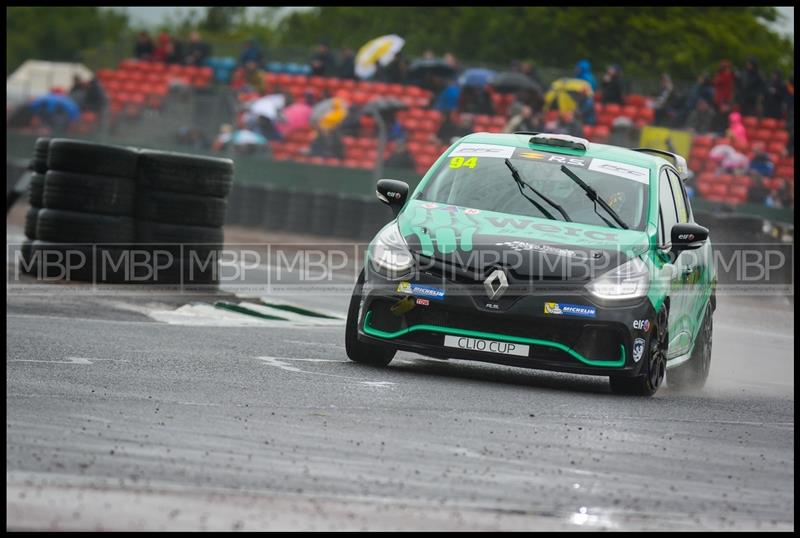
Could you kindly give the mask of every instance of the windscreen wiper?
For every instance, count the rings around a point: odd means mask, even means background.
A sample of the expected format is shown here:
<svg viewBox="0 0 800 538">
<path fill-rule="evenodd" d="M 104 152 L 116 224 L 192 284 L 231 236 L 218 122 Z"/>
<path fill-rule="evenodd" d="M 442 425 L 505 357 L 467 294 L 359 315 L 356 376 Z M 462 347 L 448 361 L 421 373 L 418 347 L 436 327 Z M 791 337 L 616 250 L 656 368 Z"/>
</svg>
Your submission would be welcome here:
<svg viewBox="0 0 800 538">
<path fill-rule="evenodd" d="M 545 215 L 552 220 L 556 220 L 553 216 L 534 200 L 525 194 L 522 187 L 526 187 L 536 194 L 557 210 L 563 217 L 565 221 L 572 222 L 572 221 L 562 207 L 537 190 L 522 179 L 518 170 L 507 157 L 504 162 L 511 172 L 513 178 L 517 184 L 521 194 L 532 203 Z"/>
<path fill-rule="evenodd" d="M 629 227 L 620 217 L 591 186 L 588 185 L 584 182 L 573 172 L 564 165 L 561 165 L 560 169 L 586 192 L 587 197 L 594 202 L 595 211 L 602 220 L 611 227 L 614 227 L 610 222 L 597 212 L 596 208 L 598 203 L 618 224 L 622 228 L 629 229 Z"/>
</svg>

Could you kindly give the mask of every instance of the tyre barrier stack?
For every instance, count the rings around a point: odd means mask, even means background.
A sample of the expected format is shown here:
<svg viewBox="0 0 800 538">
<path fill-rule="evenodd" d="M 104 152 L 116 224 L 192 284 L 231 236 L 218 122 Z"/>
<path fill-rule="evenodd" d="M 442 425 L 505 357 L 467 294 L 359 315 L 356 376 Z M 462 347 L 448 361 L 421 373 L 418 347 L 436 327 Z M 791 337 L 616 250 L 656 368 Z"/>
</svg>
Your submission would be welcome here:
<svg viewBox="0 0 800 538">
<path fill-rule="evenodd" d="M 28 272 L 29 264 L 33 248 L 33 243 L 37 238 L 38 215 L 43 206 L 43 196 L 45 176 L 47 169 L 47 161 L 50 139 L 42 137 L 37 139 L 34 146 L 34 154 L 29 166 L 32 176 L 28 189 L 28 198 L 30 207 L 26 215 L 24 231 L 26 238 L 21 247 L 23 263 L 23 271 Z"/>
<path fill-rule="evenodd" d="M 300 191 L 275 188 L 269 185 L 247 184 L 234 184 L 230 199 L 237 201 L 229 207 L 227 224 L 235 225 L 275 232 L 279 231 L 360 241 L 369 241 L 379 229 L 393 218 L 391 210 L 372 196 L 324 192 L 320 190 Z"/>
<path fill-rule="evenodd" d="M 136 215 L 136 234 L 139 249 L 144 249 L 156 267 L 161 265 L 160 260 L 175 260 L 171 265 L 158 271 L 158 281 L 164 283 L 218 284 L 219 278 L 217 261 L 224 243 L 223 226 L 226 220 L 227 202 L 233 179 L 233 164 L 231 160 L 143 149 L 139 154 L 138 185 Z"/>
<path fill-rule="evenodd" d="M 33 166 L 36 174 L 43 174 L 43 188 L 39 189 L 36 175 L 32 180 L 30 190 L 31 207 L 26 220 L 26 235 L 31 239 L 30 254 L 33 264 L 27 263 L 23 244 L 23 262 L 43 279 L 62 279 L 103 283 L 218 284 L 218 252 L 223 246 L 222 226 L 225 221 L 228 195 L 233 178 L 233 163 L 229 160 L 100 144 L 68 139 L 54 139 L 47 142 L 37 139 Z"/>
</svg>

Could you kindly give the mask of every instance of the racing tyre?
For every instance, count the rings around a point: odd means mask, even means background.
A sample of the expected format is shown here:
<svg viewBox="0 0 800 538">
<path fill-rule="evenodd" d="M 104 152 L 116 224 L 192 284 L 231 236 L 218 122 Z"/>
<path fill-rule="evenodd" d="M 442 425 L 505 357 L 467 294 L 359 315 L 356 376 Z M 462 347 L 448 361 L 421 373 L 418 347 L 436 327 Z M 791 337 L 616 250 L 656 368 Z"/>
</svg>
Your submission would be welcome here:
<svg viewBox="0 0 800 538">
<path fill-rule="evenodd" d="M 218 227 L 224 225 L 227 207 L 227 199 L 216 197 L 174 193 L 161 191 L 140 190 L 137 205 L 137 218 L 143 220 L 170 224 L 211 227 Z"/>
<path fill-rule="evenodd" d="M 711 359 L 713 323 L 713 311 L 710 302 L 706 307 L 704 317 L 690 359 L 686 362 L 670 370 L 668 376 L 668 386 L 679 391 L 688 391 L 699 390 L 703 388 L 709 374 Z"/>
<path fill-rule="evenodd" d="M 31 169 L 39 174 L 44 174 L 47 170 L 48 166 L 47 162 L 48 156 L 48 149 L 50 142 L 50 138 L 41 137 L 36 140 L 34 148 L 34 156 L 31 162 Z"/>
<path fill-rule="evenodd" d="M 114 217 L 81 212 L 50 209 L 43 209 L 39 211 L 36 232 L 36 238 L 45 241 L 68 243 L 107 243 L 128 244 L 133 242 L 135 226 L 132 217 Z"/>
<path fill-rule="evenodd" d="M 391 362 L 396 353 L 396 349 L 387 347 L 359 342 L 357 338 L 359 315 L 361 303 L 361 292 L 364 280 L 364 271 L 362 270 L 354 289 L 349 306 L 346 324 L 345 341 L 345 346 L 347 355 L 352 361 L 378 367 L 385 367 Z"/>
<path fill-rule="evenodd" d="M 45 176 L 40 173 L 33 173 L 31 179 L 29 186 L 29 202 L 32 207 L 39 208 L 43 207 L 43 193 L 45 180 Z"/>
<path fill-rule="evenodd" d="M 26 215 L 24 231 L 26 237 L 32 240 L 36 239 L 36 230 L 38 218 L 39 209 L 35 207 L 30 207 Z"/>
<path fill-rule="evenodd" d="M 135 195 L 135 183 L 130 179 L 119 177 L 84 174 L 80 174 L 50 170 L 45 177 L 43 200 L 44 208 L 66 210 L 117 216 L 132 216 L 134 211 Z"/>
<path fill-rule="evenodd" d="M 153 190 L 219 197 L 224 198 L 229 194 L 232 185 L 234 168 L 232 160 L 152 150 L 142 150 L 139 154 L 139 181 L 142 188 Z"/>
<path fill-rule="evenodd" d="M 642 359 L 646 361 L 642 368 L 642 374 L 634 377 L 610 376 L 610 387 L 613 392 L 618 394 L 642 396 L 652 396 L 663 382 L 666 370 L 666 353 L 668 344 L 667 337 L 667 311 L 663 308 L 657 317 L 653 333 L 650 337 L 648 353 Z"/>
<path fill-rule="evenodd" d="M 138 153 L 135 149 L 126 147 L 100 144 L 68 139 L 54 139 L 49 143 L 47 169 L 86 174 L 131 178 L 135 178 L 137 169 Z"/>
</svg>

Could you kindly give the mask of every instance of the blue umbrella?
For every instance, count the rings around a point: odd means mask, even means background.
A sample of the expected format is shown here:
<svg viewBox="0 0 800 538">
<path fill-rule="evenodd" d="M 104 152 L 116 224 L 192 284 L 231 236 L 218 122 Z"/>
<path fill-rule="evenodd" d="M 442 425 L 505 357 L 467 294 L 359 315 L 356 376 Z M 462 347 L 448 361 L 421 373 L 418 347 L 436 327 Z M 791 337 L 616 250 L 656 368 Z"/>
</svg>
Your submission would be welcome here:
<svg viewBox="0 0 800 538">
<path fill-rule="evenodd" d="M 73 99 L 63 94 L 49 93 L 32 101 L 29 105 L 32 111 L 37 112 L 43 107 L 48 115 L 54 114 L 60 108 L 66 112 L 70 121 L 74 121 L 78 119 L 80 115 L 80 109 Z"/>
<path fill-rule="evenodd" d="M 458 83 L 462 86 L 467 86 L 482 87 L 488 84 L 491 79 L 495 76 L 496 72 L 492 70 L 483 68 L 472 68 L 465 71 L 459 78 Z"/>
</svg>

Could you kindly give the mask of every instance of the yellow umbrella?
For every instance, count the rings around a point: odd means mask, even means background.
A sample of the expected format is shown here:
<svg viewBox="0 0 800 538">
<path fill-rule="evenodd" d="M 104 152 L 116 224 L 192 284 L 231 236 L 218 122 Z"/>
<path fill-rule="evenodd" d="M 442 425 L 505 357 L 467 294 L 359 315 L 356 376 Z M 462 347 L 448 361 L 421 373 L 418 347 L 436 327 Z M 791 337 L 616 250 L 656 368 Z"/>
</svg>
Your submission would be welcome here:
<svg viewBox="0 0 800 538">
<path fill-rule="evenodd" d="M 320 128 L 327 131 L 336 127 L 344 120 L 348 113 L 348 109 L 344 101 L 337 97 L 333 97 L 330 110 L 327 112 L 319 119 L 318 124 Z"/>
<path fill-rule="evenodd" d="M 561 78 L 554 81 L 551 85 L 550 89 L 545 95 L 545 109 L 550 110 L 555 102 L 560 113 L 570 112 L 574 112 L 577 107 L 577 99 L 584 94 L 589 96 L 594 95 L 590 84 L 586 81 L 581 79 L 567 78 Z"/>
<path fill-rule="evenodd" d="M 389 34 L 376 38 L 368 42 L 360 48 L 355 58 L 355 72 L 358 77 L 364 79 L 369 78 L 375 74 L 378 62 L 383 66 L 388 65 L 403 47 L 405 42 L 403 38 L 393 34 Z"/>
</svg>

